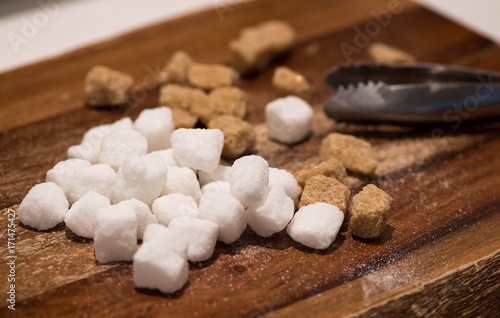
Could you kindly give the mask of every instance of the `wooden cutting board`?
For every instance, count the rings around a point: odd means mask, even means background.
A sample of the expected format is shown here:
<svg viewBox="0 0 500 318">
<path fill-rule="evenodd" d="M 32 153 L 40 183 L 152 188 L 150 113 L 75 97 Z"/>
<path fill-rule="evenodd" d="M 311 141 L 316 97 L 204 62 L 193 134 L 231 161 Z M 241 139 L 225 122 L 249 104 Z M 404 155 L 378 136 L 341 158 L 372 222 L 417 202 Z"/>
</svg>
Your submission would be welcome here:
<svg viewBox="0 0 500 318">
<path fill-rule="evenodd" d="M 95 265 L 92 241 L 78 238 L 62 224 L 50 231 L 36 232 L 15 221 L 15 278 L 16 312 L 9 310 L 5 299 L 0 310 L 0 316 L 52 316 L 85 317 L 93 316 L 224 317 L 355 316 L 359 317 L 386 316 L 398 317 L 462 315 L 492 317 L 500 312 L 500 190 L 500 122 L 472 126 L 448 124 L 436 137 L 434 127 L 417 128 L 383 125 L 358 125 L 334 122 L 322 114 L 321 105 L 330 94 L 322 83 L 324 70 L 347 59 L 341 48 L 348 44 L 355 48 L 347 57 L 353 61 L 368 60 L 365 44 L 375 41 L 382 41 L 412 53 L 419 61 L 462 65 L 500 71 L 500 48 L 481 37 L 406 1 L 333 1 L 269 0 L 238 4 L 231 1 L 216 1 L 211 9 L 153 26 L 61 56 L 0 75 L 0 176 L 1 242 L 0 289 L 4 298 L 9 290 L 7 261 L 8 211 L 17 211 L 18 205 L 31 187 L 44 180 L 46 171 L 65 158 L 67 147 L 78 143 L 87 128 L 128 116 L 135 118 L 142 109 L 157 106 L 158 90 L 154 76 L 175 50 L 183 49 L 200 62 L 230 63 L 228 43 L 242 27 L 274 18 L 288 20 L 298 30 L 298 43 L 292 53 L 255 77 L 243 79 L 240 85 L 250 96 L 248 120 L 254 125 L 258 136 L 257 154 L 264 156 L 272 166 L 294 171 L 316 165 L 320 139 L 334 131 L 357 135 L 372 142 L 379 165 L 374 178 L 349 178 L 353 195 L 365 184 L 374 183 L 394 197 L 387 228 L 378 240 L 355 239 L 345 226 L 329 249 L 320 251 L 302 247 L 283 232 L 264 239 L 247 229 L 239 241 L 231 245 L 218 243 L 213 257 L 207 261 L 190 265 L 189 282 L 181 291 L 171 295 L 134 288 L 131 263 Z M 291 148 L 267 140 L 263 111 L 265 104 L 276 97 L 270 85 L 273 69 L 279 65 L 286 65 L 304 74 L 313 86 L 312 103 L 315 109 L 313 135 L 305 142 Z M 83 77 L 94 64 L 104 64 L 132 74 L 136 80 L 134 106 L 123 112 L 99 111 L 85 108 L 83 98 Z M 366 42 L 360 41 L 360 32 L 365 34 Z M 388 18 L 381 26 L 381 16 Z"/>
</svg>

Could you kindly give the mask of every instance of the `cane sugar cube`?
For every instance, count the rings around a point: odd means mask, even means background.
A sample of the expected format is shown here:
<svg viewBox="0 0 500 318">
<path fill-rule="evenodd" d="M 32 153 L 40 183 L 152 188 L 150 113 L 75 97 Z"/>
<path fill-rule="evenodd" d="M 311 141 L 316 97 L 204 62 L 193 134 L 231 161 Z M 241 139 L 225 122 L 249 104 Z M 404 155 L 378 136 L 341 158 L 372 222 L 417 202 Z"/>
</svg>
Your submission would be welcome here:
<svg viewBox="0 0 500 318">
<path fill-rule="evenodd" d="M 345 167 L 339 160 L 335 158 L 331 158 L 321 163 L 313 168 L 301 170 L 296 173 L 296 177 L 298 182 L 301 187 L 304 187 L 307 180 L 314 176 L 319 175 L 323 175 L 328 177 L 332 177 L 340 181 L 345 184 L 347 181 L 347 175 Z"/>
<path fill-rule="evenodd" d="M 288 96 L 291 95 L 299 97 L 306 101 L 309 100 L 311 92 L 310 86 L 304 76 L 294 71 L 287 67 L 282 66 L 275 69 L 273 76 L 272 83 L 275 90 L 280 97 Z"/>
<path fill-rule="evenodd" d="M 226 181 L 212 181 L 214 182 L 207 183 L 202 186 L 201 189 L 202 194 L 213 192 L 223 191 L 229 193 L 230 193 L 230 182 Z"/>
<path fill-rule="evenodd" d="M 231 194 L 238 199 L 245 208 L 255 204 L 258 204 L 264 200 L 268 193 L 269 175 L 269 169 L 268 162 L 262 157 L 254 155 L 248 155 L 240 158 L 234 161 L 231 171 L 230 181 L 231 187 Z"/>
<path fill-rule="evenodd" d="M 202 102 L 194 103 L 190 111 L 199 118 L 201 122 L 207 125 L 211 120 L 223 115 L 231 115 L 241 119 L 245 117 L 247 109 L 248 97 L 246 93 L 237 87 L 221 87 L 211 91 L 206 101 Z"/>
<path fill-rule="evenodd" d="M 184 109 L 180 108 L 174 108 L 172 109 L 171 109 L 173 121 L 176 129 L 181 128 L 194 128 L 198 120 L 198 117 L 190 112 Z"/>
<path fill-rule="evenodd" d="M 188 85 L 187 77 L 187 73 L 190 67 L 193 63 L 192 58 L 186 53 L 182 51 L 176 51 L 172 56 L 163 70 L 165 75 L 165 79 L 166 83 L 171 83 L 183 85 Z"/>
<path fill-rule="evenodd" d="M 178 108 L 190 111 L 193 106 L 198 104 L 203 105 L 208 104 L 208 96 L 200 89 L 182 86 L 174 84 L 169 84 L 162 87 L 160 91 L 159 104 L 160 105 L 169 107 L 173 109 Z"/>
<path fill-rule="evenodd" d="M 306 183 L 300 199 L 299 207 L 305 206 L 319 202 L 324 202 L 335 206 L 345 213 L 347 208 L 348 200 L 349 202 L 350 190 L 342 183 L 334 178 L 327 177 L 323 175 L 316 175 L 308 180 Z"/>
<path fill-rule="evenodd" d="M 228 86 L 234 86 L 239 79 L 239 75 L 235 70 L 230 67 L 218 64 L 209 64 L 193 63 L 188 71 L 188 80 L 191 86 L 203 89 L 204 90 L 209 91 L 219 87 Z"/>
<path fill-rule="evenodd" d="M 121 105 L 126 104 L 133 87 L 133 78 L 129 75 L 104 66 L 98 65 L 93 67 L 92 67 L 85 77 L 85 89 L 86 103 L 91 106 L 98 106 Z"/>
<path fill-rule="evenodd" d="M 293 200 L 295 208 L 297 206 L 299 201 L 298 199 L 300 194 L 302 190 L 299 186 L 296 179 L 291 173 L 284 169 L 280 169 L 269 167 L 269 187 L 276 185 L 282 186 L 287 196 L 289 196 Z"/>
<path fill-rule="evenodd" d="M 200 185 L 202 186 L 209 183 L 216 181 L 225 181 L 229 182 L 230 178 L 231 168 L 231 166 L 218 165 L 218 167 L 214 170 L 210 172 L 199 171 L 198 173 L 198 177 Z"/>
<path fill-rule="evenodd" d="M 131 261 L 137 249 L 137 218 L 133 209 L 127 206 L 112 205 L 99 208 L 96 212 L 95 217 L 94 244 L 96 260 L 100 263 L 106 263 L 118 261 Z"/>
<path fill-rule="evenodd" d="M 81 237 L 90 238 L 94 238 L 94 231 L 96 216 L 96 212 L 100 207 L 110 206 L 110 199 L 94 191 L 89 191 L 74 203 L 66 214 L 64 220 L 67 226 L 72 232 Z"/>
<path fill-rule="evenodd" d="M 201 195 L 201 190 L 196 175 L 190 168 L 184 167 L 169 167 L 168 169 L 167 178 L 162 190 L 161 195 L 166 195 L 174 193 L 177 193 L 192 197 L 197 204 L 199 202 Z"/>
<path fill-rule="evenodd" d="M 214 171 L 218 167 L 224 143 L 224 136 L 221 130 L 215 129 L 177 129 L 172 134 L 171 138 L 173 153 L 180 165 L 208 172 Z"/>
<path fill-rule="evenodd" d="M 133 199 L 125 200 L 118 203 L 117 206 L 124 207 L 129 207 L 133 209 L 136 215 L 137 221 L 137 239 L 142 241 L 145 230 L 148 225 L 158 223 L 157 219 L 151 211 L 147 204 L 134 198 Z"/>
<path fill-rule="evenodd" d="M 58 162 L 52 169 L 47 172 L 46 177 L 46 182 L 52 182 L 57 184 L 64 192 L 67 196 L 72 180 L 72 177 L 75 172 L 76 171 L 81 168 L 88 167 L 91 165 L 88 161 L 76 158 Z"/>
<path fill-rule="evenodd" d="M 71 205 L 89 191 L 94 191 L 106 197 L 111 198 L 113 194 L 113 188 L 116 177 L 116 172 L 108 164 L 96 164 L 81 168 L 75 171 L 71 178 L 71 181 L 68 186 L 67 197 Z"/>
<path fill-rule="evenodd" d="M 230 42 L 230 48 L 233 59 L 233 65 L 241 74 L 245 74 L 261 70 L 268 66 L 271 61 L 277 56 L 281 55 L 291 49 L 295 41 L 295 30 L 287 23 L 283 21 L 273 20 L 258 24 L 258 25 L 246 28 L 240 31 L 238 38 Z"/>
<path fill-rule="evenodd" d="M 393 200 L 391 196 L 371 183 L 363 188 L 363 190 L 353 197 L 350 219 L 351 233 L 362 238 L 378 238 L 382 233 L 386 224 L 391 204 Z"/>
<path fill-rule="evenodd" d="M 369 175 L 373 174 L 376 168 L 378 163 L 371 158 L 371 146 L 368 142 L 350 135 L 346 135 L 338 133 L 332 133 L 325 137 L 322 141 L 319 154 L 321 160 L 324 161 L 333 158 L 339 159 L 346 168 L 346 169 L 358 174 Z"/>
<path fill-rule="evenodd" d="M 368 48 L 368 52 L 373 61 L 377 63 L 392 64 L 410 64 L 416 62 L 416 58 L 410 54 L 401 50 L 397 48 L 380 42 L 373 42 Z"/>
<path fill-rule="evenodd" d="M 236 198 L 230 194 L 224 191 L 216 191 L 203 194 L 200 200 L 199 211 L 199 218 L 211 221 L 215 223 L 219 226 L 218 239 L 219 240 L 227 244 L 231 244 L 238 239 L 246 228 L 247 222 L 244 208 Z"/>
<path fill-rule="evenodd" d="M 124 129 L 113 132 L 109 135 L 104 137 L 101 144 L 101 150 L 99 162 L 107 164 L 114 168 L 120 168 L 125 158 L 130 155 L 135 155 L 139 156 L 147 154 L 148 140 L 139 132 L 135 130 Z"/>
<path fill-rule="evenodd" d="M 267 104 L 265 112 L 266 116 L 266 122 L 269 138 L 285 144 L 293 144 L 303 140 L 308 136 L 312 125 L 313 111 L 310 105 L 300 98 L 293 96 L 286 97 L 277 99 Z"/>
<path fill-rule="evenodd" d="M 315 249 L 326 249 L 332 244 L 336 237 L 342 224 L 345 215 L 337 207 L 323 202 L 317 203 L 302 207 L 297 211 L 287 228 L 287 232 L 292 239 L 308 247 Z"/>
<path fill-rule="evenodd" d="M 213 129 L 220 129 L 224 135 L 224 146 L 222 152 L 222 156 L 233 159 L 237 158 L 242 155 L 246 151 L 254 147 L 256 143 L 256 138 L 252 125 L 242 119 L 229 115 L 223 115 L 211 120 L 208 125 L 208 128 Z"/>
<path fill-rule="evenodd" d="M 196 218 L 199 216 L 199 211 L 198 206 L 195 201 L 192 197 L 177 193 L 173 193 L 166 195 L 162 196 L 155 200 L 152 206 L 152 212 L 157 217 L 158 223 L 162 225 L 167 226 L 172 219 L 178 216 L 186 216 Z"/>
<path fill-rule="evenodd" d="M 185 217 L 176 217 L 170 221 L 168 228 L 176 233 L 188 243 L 187 252 L 187 257 L 189 261 L 195 262 L 207 260 L 212 256 L 216 244 L 218 233 L 218 225 L 212 221 L 201 219 L 197 219 L 183 216 Z"/>
<path fill-rule="evenodd" d="M 292 218 L 294 213 L 294 205 L 293 201 L 285 192 L 284 188 L 279 185 L 274 185 L 269 188 L 269 192 L 267 198 L 259 205 L 253 205 L 247 209 L 247 221 L 254 232 L 263 237 L 268 237 L 286 228 L 286 227 Z"/>
<path fill-rule="evenodd" d="M 147 152 L 155 151 L 170 148 L 171 145 L 170 138 L 175 126 L 170 108 L 166 107 L 158 107 L 156 108 L 143 110 L 139 115 L 134 124 L 135 129 L 141 133 L 147 140 Z"/>
<path fill-rule="evenodd" d="M 46 230 L 54 227 L 63 221 L 69 207 L 69 203 L 65 196 L 64 192 L 56 183 L 50 182 L 46 182 L 35 185 L 33 188 L 32 187 L 21 203 L 18 211 L 20 222 L 38 230 Z"/>
</svg>

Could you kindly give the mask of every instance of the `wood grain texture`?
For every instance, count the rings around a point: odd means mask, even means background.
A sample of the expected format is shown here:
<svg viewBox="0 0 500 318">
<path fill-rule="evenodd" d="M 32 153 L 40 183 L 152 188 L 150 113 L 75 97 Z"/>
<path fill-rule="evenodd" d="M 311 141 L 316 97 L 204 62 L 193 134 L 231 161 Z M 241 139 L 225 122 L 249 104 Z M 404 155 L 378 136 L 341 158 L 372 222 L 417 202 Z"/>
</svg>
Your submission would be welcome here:
<svg viewBox="0 0 500 318">
<path fill-rule="evenodd" d="M 371 12 L 387 9 L 388 1 L 333 2 L 329 1 L 285 1 L 274 0 L 244 3 L 227 12 L 223 21 L 211 10 L 158 25 L 48 61 L 0 75 L 1 98 L 10 102 L 1 106 L 0 161 L 0 229 L 6 229 L 8 208 L 16 208 L 31 187 L 44 180 L 46 171 L 65 158 L 66 148 L 79 142 L 87 128 L 128 116 L 135 118 L 142 109 L 157 106 L 158 92 L 153 76 L 146 78 L 148 67 L 162 65 L 172 52 L 181 47 L 201 62 L 229 62 L 227 43 L 241 27 L 271 18 L 282 18 L 291 22 L 299 31 L 299 42 L 292 53 L 255 77 L 243 79 L 240 86 L 250 95 L 248 120 L 254 125 L 258 138 L 256 153 L 266 158 L 271 166 L 285 168 L 291 172 L 317 164 L 320 139 L 334 131 L 354 134 L 371 141 L 379 164 L 374 178 L 348 177 L 354 195 L 365 183 L 374 183 L 395 197 L 387 225 L 381 239 L 364 241 L 353 237 L 345 226 L 331 247 L 323 251 L 305 248 L 281 232 L 265 240 L 247 229 L 240 240 L 231 245 L 218 243 L 213 257 L 207 261 L 190 265 L 189 282 L 182 290 L 172 295 L 134 288 L 131 263 L 95 265 L 92 242 L 78 238 L 62 225 L 46 232 L 37 232 L 18 224 L 16 237 L 18 254 L 16 314 L 26 316 L 156 316 L 160 317 L 213 316 L 241 317 L 298 315 L 312 317 L 336 315 L 372 316 L 378 314 L 397 317 L 425 314 L 486 314 L 495 307 L 495 295 L 500 291 L 497 268 L 499 247 L 497 230 L 500 223 L 499 123 L 476 126 L 462 126 L 457 130 L 445 125 L 443 137 L 433 138 L 433 127 L 423 128 L 337 123 L 325 117 L 320 106 L 330 94 L 322 84 L 323 70 L 347 59 L 339 48 L 340 43 L 353 43 L 358 28 L 363 29 L 374 18 Z M 475 66 L 500 71 L 500 49 L 477 35 L 403 0 L 403 12 L 391 16 L 391 23 L 370 40 L 383 41 L 412 53 L 421 61 Z M 286 65 L 304 74 L 313 85 L 314 124 L 312 136 L 305 142 L 291 147 L 268 141 L 263 112 L 265 104 L 276 97 L 270 86 L 273 68 L 279 65 Z M 105 63 L 144 79 L 135 88 L 138 98 L 126 112 L 99 111 L 82 107 L 82 75 L 95 63 Z M 350 56 L 354 61 L 367 60 L 366 49 Z M 13 314 L 3 305 L 0 315 Z M 2 265 L 0 273 L 4 278 L 9 269 Z M 1 242 L 6 242 L 6 230 L 0 233 Z M 6 290 L 7 282 L 1 279 L 0 290 Z M 1 253 L 6 256 L 6 244 L 2 244 Z M 476 298 L 485 306 L 478 309 Z M 53 74 L 56 65 L 63 67 Z M 432 312 L 438 304 L 441 311 Z M 31 94 L 18 94 L 29 89 Z M 360 2 L 366 6 L 356 10 Z"/>
</svg>

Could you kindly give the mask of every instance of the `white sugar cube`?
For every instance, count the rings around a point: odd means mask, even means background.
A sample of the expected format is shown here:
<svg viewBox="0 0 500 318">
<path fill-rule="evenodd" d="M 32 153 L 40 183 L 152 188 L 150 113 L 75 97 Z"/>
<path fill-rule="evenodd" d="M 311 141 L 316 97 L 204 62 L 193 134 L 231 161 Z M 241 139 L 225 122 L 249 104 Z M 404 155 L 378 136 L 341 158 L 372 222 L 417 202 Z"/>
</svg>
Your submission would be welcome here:
<svg viewBox="0 0 500 318">
<path fill-rule="evenodd" d="M 250 226 L 259 236 L 268 237 L 285 229 L 292 218 L 294 213 L 294 204 L 292 199 L 288 196 L 286 194 L 282 186 L 278 185 L 274 185 L 269 188 L 269 193 L 266 199 L 259 206 L 252 206 L 247 209 L 247 221 Z"/>
<path fill-rule="evenodd" d="M 264 200 L 268 192 L 269 176 L 269 167 L 267 161 L 262 157 L 254 155 L 248 155 L 240 158 L 234 161 L 231 171 L 230 181 L 231 185 L 231 194 L 238 199 L 245 208 L 255 204 L 258 204 Z"/>
<path fill-rule="evenodd" d="M 311 128 L 313 116 L 313 111 L 310 105 L 300 98 L 293 96 L 289 96 L 274 100 L 266 105 L 266 122 L 269 138 L 270 138 L 285 144 L 294 144 L 304 139 L 309 133 Z"/>
<path fill-rule="evenodd" d="M 298 199 L 301 192 L 301 189 L 297 181 L 293 175 L 285 169 L 269 168 L 269 186 L 278 185 L 282 186 L 284 188 L 285 192 L 293 201 L 296 208 L 298 204 Z"/>
<path fill-rule="evenodd" d="M 146 228 L 149 224 L 154 224 L 158 222 L 156 218 L 152 212 L 147 204 L 134 198 L 133 199 L 125 200 L 118 203 L 117 206 L 127 206 L 133 209 L 136 215 L 137 219 L 137 239 L 143 239 L 144 232 Z"/>
<path fill-rule="evenodd" d="M 50 182 L 46 182 L 35 185 L 33 188 L 32 187 L 20 204 L 18 212 L 20 221 L 24 224 L 38 230 L 46 230 L 54 227 L 63 221 L 69 207 L 69 203 L 65 196 L 64 192 L 56 183 Z"/>
<path fill-rule="evenodd" d="M 218 167 L 224 143 L 224 136 L 221 130 L 215 129 L 177 129 L 172 134 L 171 138 L 173 153 L 181 166 L 186 166 L 191 168 L 208 172 L 214 171 Z"/>
<path fill-rule="evenodd" d="M 100 151 L 101 149 L 100 144 L 96 145 L 89 142 L 84 142 L 83 144 L 71 146 L 67 151 L 67 155 L 70 159 L 74 158 L 81 159 L 85 160 L 93 164 L 99 163 Z"/>
<path fill-rule="evenodd" d="M 147 139 L 148 145 L 148 152 L 169 148 L 171 145 L 170 138 L 175 126 L 170 108 L 166 107 L 158 107 L 156 108 L 143 110 L 139 115 L 134 124 L 135 129 L 139 131 Z"/>
<path fill-rule="evenodd" d="M 192 197 L 197 204 L 199 202 L 201 195 L 201 190 L 196 175 L 190 168 L 184 167 L 174 167 L 172 166 L 168 168 L 168 176 L 165 184 L 161 193 L 161 195 L 165 195 L 174 193 L 178 193 L 186 195 Z"/>
<path fill-rule="evenodd" d="M 53 182 L 63 189 L 64 193 L 67 195 L 70 185 L 72 181 L 72 177 L 75 171 L 81 168 L 87 167 L 91 165 L 88 161 L 80 159 L 67 159 L 69 160 L 62 161 L 56 164 L 52 169 L 47 172 L 46 177 L 46 182 Z"/>
<path fill-rule="evenodd" d="M 219 240 L 227 244 L 231 244 L 239 238 L 245 229 L 247 224 L 245 212 L 244 208 L 238 200 L 229 193 L 222 191 L 210 192 L 202 195 L 199 207 L 199 218 L 209 220 L 215 223 L 219 226 L 218 239 Z"/>
<path fill-rule="evenodd" d="M 230 193 L 230 183 L 226 181 L 216 181 L 205 184 L 201 188 L 202 194 L 203 194 L 211 192 L 223 191 L 229 193 Z"/>
<path fill-rule="evenodd" d="M 343 212 L 335 206 L 322 202 L 316 203 L 301 207 L 295 214 L 292 220 L 287 227 L 287 233 L 296 241 L 308 247 L 316 249 L 325 249 L 329 247 L 335 239 L 342 224 L 344 216 Z"/>
<path fill-rule="evenodd" d="M 187 216 L 197 218 L 199 213 L 198 207 L 196 203 L 192 197 L 177 193 L 173 193 L 168 195 L 162 196 L 155 200 L 152 206 L 152 212 L 157 217 L 158 223 L 167 226 L 171 220 L 175 217 L 180 216 Z"/>
<path fill-rule="evenodd" d="M 168 228 L 175 232 L 185 240 L 188 242 L 187 256 L 188 260 L 195 262 L 207 260 L 212 256 L 216 244 L 218 233 L 218 225 L 212 221 L 187 217 L 176 217 L 170 221 Z"/>
<path fill-rule="evenodd" d="M 230 180 L 231 167 L 230 166 L 218 165 L 218 166 L 215 170 L 211 172 L 199 171 L 198 173 L 198 177 L 200 185 L 202 186 L 209 183 L 217 181 L 225 181 L 229 182 Z"/>
<path fill-rule="evenodd" d="M 108 164 L 114 168 L 118 168 L 122 165 L 125 158 L 131 155 L 139 155 L 137 156 L 145 155 L 147 151 L 147 140 L 141 133 L 135 130 L 127 129 L 121 129 L 113 132 L 103 138 L 101 145 L 101 150 L 99 162 Z"/>
<path fill-rule="evenodd" d="M 167 180 L 167 168 L 159 155 L 152 154 L 140 156 L 133 155 L 126 157 L 118 171 L 113 191 L 113 201 L 116 203 L 125 200 L 135 198 L 150 205 L 159 197 L 164 185 Z"/>
<path fill-rule="evenodd" d="M 152 152 L 151 154 L 155 154 L 160 155 L 164 162 L 167 167 L 174 166 L 180 166 L 180 165 L 177 159 L 174 157 L 172 148 L 168 148 L 170 149 L 161 150 Z"/>
<path fill-rule="evenodd" d="M 185 239 L 176 232 L 160 224 L 151 224 L 146 227 L 144 233 L 143 240 L 143 244 L 156 245 L 159 249 L 173 253 L 178 255 L 187 260 L 188 243 Z"/>
<path fill-rule="evenodd" d="M 89 191 L 74 203 L 66 214 L 64 220 L 68 228 L 74 233 L 79 236 L 87 238 L 94 238 L 94 231 L 96 211 L 100 208 L 110 205 L 110 199 L 94 191 Z"/>
<path fill-rule="evenodd" d="M 97 164 L 81 168 L 76 170 L 72 176 L 71 181 L 68 186 L 67 197 L 69 202 L 72 204 L 89 191 L 94 191 L 106 197 L 111 198 L 116 177 L 115 171 L 107 164 Z"/>
<path fill-rule="evenodd" d="M 137 249 L 137 218 L 133 209 L 126 206 L 111 205 L 99 208 L 96 212 L 95 220 L 94 241 L 95 254 L 96 260 L 100 263 L 105 263 L 117 261 L 131 261 Z"/>
</svg>

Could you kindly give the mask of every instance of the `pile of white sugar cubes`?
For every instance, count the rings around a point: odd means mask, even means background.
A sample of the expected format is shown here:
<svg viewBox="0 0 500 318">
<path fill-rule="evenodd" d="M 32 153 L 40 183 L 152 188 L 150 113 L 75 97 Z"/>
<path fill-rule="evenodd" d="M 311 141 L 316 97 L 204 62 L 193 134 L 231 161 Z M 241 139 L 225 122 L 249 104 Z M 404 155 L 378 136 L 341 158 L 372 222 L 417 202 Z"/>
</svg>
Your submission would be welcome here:
<svg viewBox="0 0 500 318">
<path fill-rule="evenodd" d="M 80 145 L 72 146 L 68 151 L 68 160 L 60 162 L 47 172 L 46 181 L 33 187 L 19 206 L 19 215 L 21 223 L 39 230 L 47 230 L 64 221 L 67 227 L 78 236 L 93 239 L 97 263 L 133 261 L 133 274 L 136 287 L 156 289 L 166 293 L 176 292 L 185 285 L 188 275 L 188 261 L 195 262 L 207 260 L 212 256 L 217 240 L 229 245 L 239 239 L 247 225 L 260 236 L 268 237 L 285 229 L 294 240 L 314 249 L 325 249 L 334 241 L 344 218 L 344 213 L 335 206 L 324 203 L 317 203 L 302 207 L 295 213 L 301 189 L 293 175 L 285 170 L 270 167 L 265 159 L 256 155 L 248 155 L 236 159 L 232 166 L 219 165 L 225 137 L 219 129 L 175 129 L 171 110 L 167 106 L 143 110 L 135 121 L 126 117 L 111 124 L 94 127 L 86 132 Z M 309 132 L 313 110 L 299 98 L 289 97 L 272 102 L 267 108 L 270 137 L 285 143 L 293 143 L 303 139 Z M 137 248 L 138 239 L 143 243 Z"/>
</svg>

